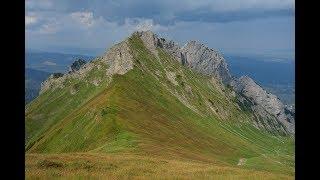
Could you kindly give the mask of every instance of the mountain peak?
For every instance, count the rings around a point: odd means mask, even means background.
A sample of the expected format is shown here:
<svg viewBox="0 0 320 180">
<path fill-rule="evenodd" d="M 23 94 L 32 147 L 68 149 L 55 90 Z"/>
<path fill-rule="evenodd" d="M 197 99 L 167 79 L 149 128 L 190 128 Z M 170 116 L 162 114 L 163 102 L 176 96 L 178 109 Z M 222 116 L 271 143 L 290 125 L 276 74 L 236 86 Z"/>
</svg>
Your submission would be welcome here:
<svg viewBox="0 0 320 180">
<path fill-rule="evenodd" d="M 132 33 L 134 34 L 138 34 L 140 36 L 144 35 L 149 36 L 157 36 L 155 32 L 154 34 L 154 32 L 150 30 L 145 30 L 147 31 L 136 31 Z"/>
<path fill-rule="evenodd" d="M 148 50 L 156 56 L 158 56 L 157 48 L 161 48 L 173 56 L 178 61 L 183 65 L 187 66 L 205 75 L 211 76 L 215 76 L 225 84 L 229 83 L 231 79 L 231 76 L 228 69 L 227 64 L 222 56 L 218 53 L 219 52 L 209 48 L 203 44 L 194 40 L 190 41 L 185 45 L 181 48 L 176 42 L 162 38 L 157 35 L 151 31 L 138 31 L 133 34 L 137 34 L 141 39 Z"/>
<path fill-rule="evenodd" d="M 74 63 L 73 73 L 69 73 L 57 78 L 50 78 L 41 85 L 41 93 L 49 89 L 54 89 L 58 87 L 63 88 L 70 78 L 84 79 L 91 74 L 98 74 L 92 71 L 98 71 L 108 77 L 111 77 L 115 74 L 123 75 L 136 67 L 140 66 L 140 58 L 137 62 L 134 58 L 134 55 L 141 46 L 137 47 L 133 46 L 132 39 L 137 39 L 136 43 L 142 43 L 145 49 L 155 57 L 154 61 L 161 63 L 157 65 L 162 67 L 164 62 L 160 55 L 160 51 L 164 51 L 183 66 L 190 68 L 194 71 L 206 76 L 211 77 L 218 81 L 224 87 L 231 85 L 233 91 L 237 92 L 240 98 L 247 98 L 251 99 L 253 111 L 258 114 L 263 118 L 275 118 L 275 121 L 280 121 L 290 133 L 294 133 L 294 125 L 290 122 L 295 122 L 289 115 L 288 117 L 281 101 L 274 95 L 266 92 L 262 87 L 257 84 L 249 76 L 243 76 L 238 79 L 232 77 L 225 60 L 220 53 L 195 40 L 190 41 L 181 47 L 174 41 L 159 37 L 151 31 L 135 31 L 131 37 L 113 46 L 101 57 L 95 60 L 85 64 L 81 60 Z M 177 85 L 176 76 L 177 72 L 167 71 L 164 73 L 168 76 L 170 81 Z M 90 82 L 98 87 L 102 78 L 91 77 Z"/>
<path fill-rule="evenodd" d="M 285 155 L 294 151 L 287 148 L 292 145 L 291 139 L 279 135 L 287 135 L 281 123 L 274 118 L 268 118 L 274 116 L 283 117 L 281 106 L 272 95 L 266 93 L 262 90 L 258 97 L 254 97 L 255 93 L 245 93 L 252 88 L 246 86 L 242 92 L 236 92 L 227 84 L 227 80 L 230 76 L 226 63 L 222 56 L 203 45 L 196 43 L 190 43 L 182 48 L 175 43 L 159 37 L 151 32 L 138 32 L 132 36 L 108 49 L 106 53 L 78 68 L 73 72 L 50 77 L 43 85 L 43 91 L 36 99 L 26 106 L 25 112 L 26 136 L 26 144 L 25 149 L 27 153 L 57 154 L 62 153 L 71 153 L 79 157 L 87 158 L 93 154 L 98 154 L 100 160 L 104 154 L 132 157 L 141 162 L 140 155 L 155 158 L 164 158 L 166 163 L 172 158 L 176 164 L 176 159 L 209 164 L 234 167 L 237 163 L 241 166 L 250 161 L 250 167 L 264 168 L 268 164 L 282 168 L 278 162 L 273 161 L 273 157 L 280 157 L 281 165 L 293 164 Z M 51 167 L 52 161 L 57 164 L 53 158 L 46 162 L 41 154 L 41 160 L 33 166 L 41 168 L 43 163 L 47 167 Z M 248 99 L 256 98 L 256 104 L 248 102 L 245 110 L 238 101 L 241 97 Z M 59 167 L 74 169 L 75 165 L 64 160 Z M 90 160 L 88 165 L 99 164 L 93 170 L 101 170 L 100 164 Z M 132 176 L 131 167 L 125 166 L 126 171 Z M 260 111 L 262 118 L 255 115 Z M 268 166 L 263 172 L 270 170 Z M 83 166 L 86 174 L 88 169 Z M 258 87 L 252 86 L 260 92 Z M 264 100 L 270 102 L 263 104 Z M 161 161 L 155 159 L 156 163 Z M 283 123 L 291 124 L 285 121 Z M 122 175 L 123 171 L 119 170 Z"/>
</svg>

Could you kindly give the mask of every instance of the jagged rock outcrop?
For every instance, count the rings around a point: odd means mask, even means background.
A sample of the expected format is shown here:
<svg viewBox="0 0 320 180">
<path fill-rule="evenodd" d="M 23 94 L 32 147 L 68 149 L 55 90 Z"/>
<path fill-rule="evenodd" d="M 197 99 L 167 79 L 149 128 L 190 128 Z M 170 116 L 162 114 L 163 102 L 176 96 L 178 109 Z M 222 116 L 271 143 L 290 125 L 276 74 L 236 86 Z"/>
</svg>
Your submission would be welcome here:
<svg viewBox="0 0 320 180">
<path fill-rule="evenodd" d="M 183 62 L 182 55 L 181 47 L 176 43 L 173 41 L 172 40 L 168 41 L 166 39 L 162 38 L 158 38 L 157 41 L 157 46 L 164 49 L 176 59 L 184 65 L 185 63 Z"/>
<path fill-rule="evenodd" d="M 162 48 L 178 60 L 182 64 L 191 68 L 205 75 L 214 76 L 221 80 L 224 84 L 228 84 L 231 80 L 231 76 L 228 69 L 227 64 L 222 56 L 219 52 L 209 48 L 202 44 L 195 41 L 188 42 L 185 46 L 181 47 L 176 43 L 172 41 L 168 41 L 164 38 L 160 38 L 151 31 L 144 31 L 135 33 L 141 38 L 145 45 L 153 54 L 157 55 L 156 47 Z"/>
<path fill-rule="evenodd" d="M 224 59 L 220 54 L 220 53 L 212 49 L 210 49 L 204 45 L 196 42 L 197 41 L 191 41 L 181 48 L 182 56 L 180 61 L 184 64 L 200 73 L 207 75 L 212 75 L 216 77 L 221 80 L 224 84 L 228 84 L 231 80 L 231 76 L 228 69 L 227 64 Z"/>
<path fill-rule="evenodd" d="M 157 35 L 150 31 L 145 31 L 141 32 L 135 32 L 142 40 L 147 48 L 155 55 L 158 56 L 157 48 L 161 48 L 173 56 L 178 61 L 182 64 L 202 74 L 215 77 L 216 79 L 221 81 L 225 86 L 231 85 L 236 93 L 245 99 L 249 99 L 251 103 L 250 107 L 253 112 L 261 118 L 267 120 L 272 119 L 276 125 L 279 121 L 282 125 L 283 130 L 290 134 L 294 134 L 294 112 L 284 106 L 282 102 L 274 95 L 265 91 L 264 89 L 255 83 L 252 79 L 247 76 L 244 76 L 238 79 L 232 77 L 229 71 L 228 66 L 224 58 L 218 51 L 209 48 L 202 44 L 192 40 L 182 47 L 181 47 L 176 43 L 172 41 L 168 41 L 163 38 L 159 38 Z M 272 130 L 272 127 L 264 127 L 266 128 Z"/>
<path fill-rule="evenodd" d="M 231 82 L 231 85 L 237 93 L 247 98 L 251 103 L 251 107 L 252 111 L 263 118 L 274 119 L 281 123 L 290 134 L 294 134 L 295 130 L 294 125 L 294 114 L 286 108 L 282 102 L 274 95 L 265 91 L 265 90 L 253 81 L 250 77 L 246 76 L 242 76 L 241 78 L 235 79 Z"/>
<path fill-rule="evenodd" d="M 133 68 L 133 58 L 130 52 L 129 46 L 127 40 L 124 41 L 116 45 L 111 48 L 103 55 L 102 60 L 106 65 L 107 63 L 108 68 L 106 73 L 109 75 L 118 74 L 122 75 L 123 74 L 124 74 Z"/>
<path fill-rule="evenodd" d="M 48 78 L 48 79 L 41 83 L 41 87 L 39 93 L 40 94 L 41 94 L 49 89 L 54 87 L 57 84 L 62 84 L 59 82 L 63 81 L 62 77 L 64 77 L 64 74 L 60 73 L 55 73 L 51 74 Z"/>
<path fill-rule="evenodd" d="M 72 77 L 76 78 L 80 78 L 85 76 L 86 72 L 90 71 L 93 67 L 93 63 L 89 62 L 90 63 L 85 63 L 87 62 L 81 59 L 77 59 L 79 60 L 74 61 L 72 65 L 69 68 L 69 69 L 68 73 L 64 74 L 60 73 L 53 73 L 48 79 L 41 83 L 41 86 L 39 94 L 41 94 L 50 89 L 61 88 L 65 87 L 63 85 L 66 79 Z"/>
<path fill-rule="evenodd" d="M 69 69 L 69 73 L 71 73 L 77 71 L 86 64 L 86 61 L 81 59 L 77 59 L 79 60 L 74 61 L 72 65 L 71 65 Z"/>
<path fill-rule="evenodd" d="M 63 76 L 65 74 L 61 73 L 54 73 L 48 78 L 52 77 L 51 78 L 55 79 Z"/>
<path fill-rule="evenodd" d="M 147 49 L 153 54 L 157 56 L 158 56 L 158 52 L 156 48 L 159 46 L 157 44 L 158 40 L 158 36 L 152 32 L 150 31 L 138 31 L 134 33 L 134 34 L 138 35 L 143 42 Z"/>
<path fill-rule="evenodd" d="M 128 41 L 126 40 L 118 44 L 117 44 L 109 49 L 107 51 L 102 57 L 98 57 L 94 60 L 102 63 L 106 65 L 105 71 L 105 75 L 110 77 L 114 74 L 120 74 L 120 75 L 124 74 L 133 68 L 133 59 L 128 45 Z M 101 69 L 101 65 L 92 61 L 87 63 L 83 60 L 79 59 L 70 66 L 69 73 L 65 74 L 55 75 L 50 76 L 47 80 L 42 83 L 40 91 L 40 94 L 50 89 L 63 88 L 65 81 L 70 78 L 82 79 L 88 75 L 94 68 Z M 92 85 L 98 86 L 102 81 L 98 79 L 91 80 Z M 71 90 L 71 94 L 74 94 L 76 91 Z"/>
</svg>

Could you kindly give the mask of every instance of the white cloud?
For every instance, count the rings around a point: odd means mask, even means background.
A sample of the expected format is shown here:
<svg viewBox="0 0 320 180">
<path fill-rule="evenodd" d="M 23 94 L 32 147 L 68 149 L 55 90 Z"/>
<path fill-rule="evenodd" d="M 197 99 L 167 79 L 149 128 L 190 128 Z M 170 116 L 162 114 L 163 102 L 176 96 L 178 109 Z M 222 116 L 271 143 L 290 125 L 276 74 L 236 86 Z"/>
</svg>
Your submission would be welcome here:
<svg viewBox="0 0 320 180">
<path fill-rule="evenodd" d="M 153 21 L 151 20 L 146 20 L 141 22 L 136 26 L 136 28 L 137 30 L 142 31 L 152 30 L 153 28 Z"/>
<path fill-rule="evenodd" d="M 78 22 L 87 27 L 91 27 L 94 23 L 95 22 L 94 20 L 93 13 L 91 12 L 75 12 L 70 14 L 71 18 Z"/>
<path fill-rule="evenodd" d="M 36 23 L 38 19 L 34 16 L 25 16 L 25 25 L 28 26 Z"/>
<path fill-rule="evenodd" d="M 45 61 L 41 64 L 51 66 L 56 66 L 57 64 L 53 62 L 49 61 Z"/>
<path fill-rule="evenodd" d="M 60 30 L 59 23 L 55 21 L 52 21 L 41 25 L 38 31 L 41 34 L 54 34 L 58 32 Z"/>
<path fill-rule="evenodd" d="M 135 18 L 127 18 L 125 19 L 125 23 L 123 26 L 127 28 L 129 32 L 138 31 L 145 31 L 149 30 L 157 32 L 160 31 L 167 31 L 168 29 L 168 27 L 167 26 L 163 26 L 159 24 L 156 24 L 153 19 Z"/>
</svg>

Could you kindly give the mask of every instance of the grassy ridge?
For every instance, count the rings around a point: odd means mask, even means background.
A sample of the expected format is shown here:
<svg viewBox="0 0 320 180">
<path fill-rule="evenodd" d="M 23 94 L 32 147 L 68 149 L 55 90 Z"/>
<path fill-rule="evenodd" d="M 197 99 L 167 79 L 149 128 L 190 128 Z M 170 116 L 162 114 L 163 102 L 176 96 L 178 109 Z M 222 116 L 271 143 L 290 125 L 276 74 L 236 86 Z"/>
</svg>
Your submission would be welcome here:
<svg viewBox="0 0 320 180">
<path fill-rule="evenodd" d="M 60 88 L 53 90 L 49 90 L 42 94 L 30 103 L 26 105 L 25 117 L 26 139 L 26 150 L 27 150 L 40 139 L 43 137 L 44 133 L 62 119 L 77 108 L 84 104 L 94 96 L 103 90 L 106 85 L 110 82 L 110 77 L 105 76 L 105 73 L 101 70 L 94 68 L 88 75 L 86 81 L 91 81 L 96 78 L 100 78 L 103 80 L 100 86 L 96 87 L 92 83 L 88 83 L 76 78 L 68 78 L 63 84 L 64 88 Z M 104 64 L 96 61 L 92 63 L 94 63 L 103 67 L 105 66 Z M 69 91 L 76 88 L 77 93 L 73 95 Z"/>
<path fill-rule="evenodd" d="M 26 132 L 28 136 L 26 147 L 27 153 L 98 153 L 110 157 L 125 153 L 132 156 L 147 157 L 159 159 L 173 159 L 180 162 L 192 161 L 200 163 L 210 169 L 213 164 L 222 167 L 229 167 L 229 178 L 233 177 L 232 173 L 238 171 L 250 172 L 259 171 L 258 176 L 263 177 L 260 171 L 266 171 L 277 174 L 284 174 L 283 178 L 294 175 L 294 141 L 287 137 L 273 135 L 254 128 L 251 123 L 251 114 L 240 109 L 229 94 L 228 89 L 223 89 L 212 83 L 212 79 L 194 72 L 178 63 L 164 51 L 158 48 L 158 57 L 147 50 L 140 39 L 135 35 L 129 38 L 130 47 L 135 63 L 135 68 L 123 75 L 114 75 L 111 82 L 102 69 L 95 69 L 89 73 L 85 80 L 70 79 L 64 88 L 50 91 L 43 94 L 26 107 Z M 98 87 L 87 83 L 98 77 L 105 79 Z M 177 84 L 172 83 L 167 77 L 167 73 L 174 73 Z M 71 95 L 69 90 L 76 85 L 79 90 L 75 95 Z M 207 173 L 213 175 L 215 171 L 208 170 L 200 174 L 200 178 Z M 240 159 L 246 159 L 242 166 L 237 166 Z M 47 158 L 52 155 L 42 155 Z M 148 169 L 154 165 L 147 165 Z M 208 108 L 208 103 L 213 109 Z M 38 170 L 45 174 L 42 170 Z"/>
</svg>

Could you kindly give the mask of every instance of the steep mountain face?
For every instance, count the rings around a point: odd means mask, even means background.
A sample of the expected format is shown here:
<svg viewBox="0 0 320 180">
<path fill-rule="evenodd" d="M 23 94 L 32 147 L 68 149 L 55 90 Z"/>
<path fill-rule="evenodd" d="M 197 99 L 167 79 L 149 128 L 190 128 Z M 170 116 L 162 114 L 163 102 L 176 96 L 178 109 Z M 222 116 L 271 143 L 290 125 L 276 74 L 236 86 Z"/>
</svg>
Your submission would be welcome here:
<svg viewBox="0 0 320 180">
<path fill-rule="evenodd" d="M 228 84 L 231 80 L 231 76 L 228 69 L 227 65 L 223 57 L 216 51 L 212 49 L 210 49 L 204 45 L 196 42 L 197 41 L 189 41 L 185 46 L 181 48 L 182 54 L 181 60 L 183 64 L 205 75 L 214 76 L 218 78 L 219 79 L 221 79 L 224 84 Z"/>
<path fill-rule="evenodd" d="M 267 92 L 254 82 L 249 76 L 243 76 L 231 82 L 232 86 L 236 92 L 244 96 L 250 103 L 251 108 L 258 117 L 258 119 L 269 119 L 273 122 L 280 122 L 283 126 L 283 130 L 291 134 L 294 134 L 294 113 L 285 107 L 283 103 L 273 94 Z M 271 130 L 272 128 L 268 127 L 270 124 L 270 122 L 265 122 L 267 129 Z"/>
<path fill-rule="evenodd" d="M 116 45 L 109 50 L 102 58 L 102 62 L 103 62 L 108 66 L 107 73 L 109 75 L 118 74 L 122 75 L 124 74 L 133 68 L 133 58 L 130 52 L 129 46 L 129 42 L 126 40 Z"/>
<path fill-rule="evenodd" d="M 187 44 L 180 48 L 177 44 L 172 41 L 168 41 L 163 38 L 159 38 L 150 31 L 145 32 L 137 32 L 138 36 L 140 36 L 148 49 L 156 55 L 156 49 L 157 47 L 165 49 L 170 54 L 178 60 L 181 64 L 190 68 L 204 75 L 215 77 L 225 85 L 233 87 L 233 90 L 239 94 L 238 98 L 242 105 L 244 100 L 245 99 L 249 99 L 250 109 L 255 113 L 255 123 L 256 127 L 269 130 L 270 131 L 276 131 L 288 134 L 294 134 L 294 112 L 286 109 L 282 102 L 274 95 L 265 91 L 262 87 L 257 84 L 250 78 L 246 76 L 237 79 L 232 77 L 230 73 L 226 62 L 219 52 L 209 48 L 202 44 L 192 41 L 188 42 Z"/>
<path fill-rule="evenodd" d="M 287 174 L 292 174 L 294 165 L 294 141 L 284 126 L 276 118 L 258 123 L 256 114 L 252 112 L 259 108 L 264 110 L 268 115 L 274 113 L 280 118 L 284 116 L 281 109 L 282 105 L 271 96 L 268 104 L 263 102 L 268 96 L 259 91 L 259 101 L 249 101 L 258 103 L 255 105 L 238 102 L 243 98 L 248 100 L 255 92 L 243 84 L 259 86 L 253 83 L 242 83 L 242 79 L 233 81 L 224 60 L 219 53 L 195 42 L 191 42 L 181 48 L 174 42 L 163 39 L 149 31 L 147 32 L 135 32 L 128 38 L 112 47 L 104 54 L 85 64 L 77 70 L 61 75 L 52 75 L 42 84 L 41 95 L 26 106 L 26 153 L 70 153 L 74 152 L 97 153 L 126 153 L 138 155 L 190 160 L 229 166 L 243 166 L 261 170 L 276 171 Z M 280 108 L 271 109 L 266 107 L 276 103 Z"/>
<path fill-rule="evenodd" d="M 227 65 L 224 59 L 219 52 L 209 48 L 202 44 L 195 41 L 190 41 L 184 47 L 179 47 L 176 43 L 172 41 L 168 41 L 163 38 L 159 38 L 154 34 L 150 31 L 145 32 L 136 32 L 141 38 L 146 45 L 149 50 L 155 54 L 157 54 L 155 50 L 157 47 L 165 49 L 168 53 L 172 55 L 180 62 L 184 65 L 202 74 L 212 76 L 220 80 L 225 84 L 228 84 L 231 80 L 231 76 L 228 69 Z"/>
</svg>

